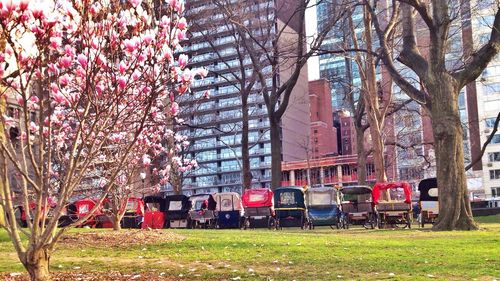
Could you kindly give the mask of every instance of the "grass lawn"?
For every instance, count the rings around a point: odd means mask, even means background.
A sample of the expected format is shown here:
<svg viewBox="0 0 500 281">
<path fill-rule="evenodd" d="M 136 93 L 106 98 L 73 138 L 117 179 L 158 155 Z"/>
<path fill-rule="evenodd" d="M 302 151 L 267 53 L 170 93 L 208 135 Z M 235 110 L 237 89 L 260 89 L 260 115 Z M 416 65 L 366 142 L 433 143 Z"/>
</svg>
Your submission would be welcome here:
<svg viewBox="0 0 500 281">
<path fill-rule="evenodd" d="M 117 248 L 73 247 L 58 248 L 51 261 L 52 270 L 75 271 L 102 271 L 115 270 L 133 273 L 144 272 L 156 272 L 181 280 L 354 280 L 494 280 L 500 278 L 500 216 L 478 218 L 484 230 L 469 232 L 432 232 L 427 229 L 395 230 L 368 230 L 357 228 L 346 230 L 333 230 L 326 228 L 304 231 L 297 229 L 289 229 L 281 231 L 255 230 L 171 230 L 175 233 L 186 237 L 183 241 L 146 246 L 141 245 Z M 23 270 L 5 232 L 0 231 L 0 272 L 19 272 Z M 85 229 L 73 231 L 97 231 Z"/>
</svg>

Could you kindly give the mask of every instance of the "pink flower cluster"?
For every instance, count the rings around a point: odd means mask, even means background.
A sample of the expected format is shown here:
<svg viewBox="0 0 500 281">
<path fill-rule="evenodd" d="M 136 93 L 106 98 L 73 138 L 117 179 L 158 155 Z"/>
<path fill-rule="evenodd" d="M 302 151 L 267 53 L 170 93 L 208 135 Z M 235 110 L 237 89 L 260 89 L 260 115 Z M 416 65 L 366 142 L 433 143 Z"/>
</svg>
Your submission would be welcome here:
<svg viewBox="0 0 500 281">
<path fill-rule="evenodd" d="M 206 77 L 206 69 L 188 69 L 188 55 L 175 55 L 182 50 L 181 43 L 187 39 L 187 23 L 183 15 L 186 6 L 183 0 L 167 0 L 168 11 L 159 19 L 147 13 L 146 1 L 132 0 L 119 11 L 113 10 L 108 0 L 88 1 L 52 0 L 42 5 L 35 1 L 0 1 L 0 27 L 3 33 L 12 35 L 4 52 L 0 52 L 0 69 L 4 69 L 7 61 L 18 65 L 18 74 L 3 83 L 10 93 L 14 93 L 23 111 L 19 126 L 21 143 L 27 146 L 43 144 L 46 149 L 51 151 L 52 158 L 40 161 L 45 170 L 54 170 L 52 183 L 57 187 L 70 171 L 86 174 L 105 167 L 108 171 L 105 182 L 110 183 L 118 179 L 120 167 L 134 165 L 144 168 L 154 167 L 163 180 L 168 180 L 170 165 L 156 166 L 154 160 L 172 150 L 181 150 L 187 143 L 186 138 L 176 135 L 176 143 L 171 147 L 164 147 L 164 136 L 170 134 L 179 109 L 176 97 L 189 91 L 194 77 Z M 197 166 L 195 161 L 177 163 L 184 172 Z M 5 123 L 14 125 L 11 119 L 3 116 Z M 119 182 L 129 182 L 120 177 Z M 78 169 L 69 169 L 75 164 Z"/>
</svg>

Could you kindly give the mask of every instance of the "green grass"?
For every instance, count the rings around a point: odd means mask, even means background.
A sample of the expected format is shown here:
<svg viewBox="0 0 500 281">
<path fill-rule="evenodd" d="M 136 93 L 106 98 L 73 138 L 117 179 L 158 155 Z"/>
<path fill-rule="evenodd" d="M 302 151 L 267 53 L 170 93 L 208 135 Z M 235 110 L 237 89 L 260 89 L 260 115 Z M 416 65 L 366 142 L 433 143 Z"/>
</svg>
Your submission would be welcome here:
<svg viewBox="0 0 500 281">
<path fill-rule="evenodd" d="M 432 232 L 427 229 L 395 230 L 367 230 L 363 229 L 335 230 L 328 228 L 321 228 L 310 231 L 291 229 L 280 231 L 256 230 L 172 230 L 187 238 L 181 242 L 167 243 L 150 246 L 133 246 L 126 248 L 107 249 L 88 247 L 82 249 L 76 248 L 59 248 L 53 257 L 51 265 L 53 270 L 103 271 L 114 270 L 130 272 L 153 271 L 182 280 L 228 280 L 239 277 L 243 280 L 424 280 L 492 280 L 500 278 L 500 215 L 478 219 L 484 229 L 479 231 Z M 0 272 L 23 271 L 22 267 L 19 263 L 5 232 L 0 232 Z"/>
</svg>

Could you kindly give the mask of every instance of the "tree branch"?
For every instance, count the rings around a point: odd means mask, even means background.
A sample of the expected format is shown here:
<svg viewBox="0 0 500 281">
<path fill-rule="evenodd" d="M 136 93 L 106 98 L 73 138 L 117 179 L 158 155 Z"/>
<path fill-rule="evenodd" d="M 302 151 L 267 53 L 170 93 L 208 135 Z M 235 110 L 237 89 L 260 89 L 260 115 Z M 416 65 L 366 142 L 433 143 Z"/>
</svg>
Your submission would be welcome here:
<svg viewBox="0 0 500 281">
<path fill-rule="evenodd" d="M 459 88 L 463 87 L 467 84 L 477 79 L 477 78 L 487 66 L 500 50 L 500 8 L 496 14 L 489 41 L 484 45 L 477 51 L 471 55 L 469 63 L 467 63 L 465 68 L 453 74 L 454 78 L 459 82 Z"/>
<path fill-rule="evenodd" d="M 500 121 L 500 112 L 499 112 L 496 118 L 494 126 L 492 131 L 488 138 L 483 145 L 481 151 L 479 155 L 477 155 L 475 159 L 469 164 L 465 167 L 465 171 L 467 171 L 471 168 L 478 162 L 482 159 L 483 156 L 488 145 L 489 145 L 496 133 L 497 132 Z"/>
</svg>

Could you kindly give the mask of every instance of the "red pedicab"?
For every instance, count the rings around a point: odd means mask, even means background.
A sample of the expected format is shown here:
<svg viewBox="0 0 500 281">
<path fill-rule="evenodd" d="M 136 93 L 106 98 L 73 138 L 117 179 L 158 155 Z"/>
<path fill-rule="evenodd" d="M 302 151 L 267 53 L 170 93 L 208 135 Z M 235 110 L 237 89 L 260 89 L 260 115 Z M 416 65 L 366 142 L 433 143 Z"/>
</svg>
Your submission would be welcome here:
<svg viewBox="0 0 500 281">
<path fill-rule="evenodd" d="M 143 220 L 144 214 L 144 203 L 142 199 L 136 197 L 132 197 L 128 199 L 127 204 L 125 208 L 125 213 L 122 219 L 121 223 L 123 228 L 141 228 Z"/>
<path fill-rule="evenodd" d="M 144 212 L 144 204 L 141 198 L 132 197 L 127 199 L 127 203 L 125 207 L 125 212 L 120 222 L 121 228 L 141 228 L 143 220 Z M 113 228 L 112 213 L 112 207 L 110 199 L 108 197 L 103 201 L 101 211 L 95 215 L 96 225 L 99 228 Z"/>
<path fill-rule="evenodd" d="M 79 200 L 69 204 L 66 208 L 66 214 L 60 217 L 59 222 L 59 227 L 64 227 L 69 225 L 84 217 L 95 207 L 96 203 L 94 200 L 87 198 Z M 90 217 L 79 225 L 76 227 L 81 227 L 86 226 L 95 227 L 98 221 L 96 219 L 97 216 L 101 215 L 101 208 L 98 208 Z"/>
<path fill-rule="evenodd" d="M 260 227 L 267 227 L 271 229 L 276 227 L 276 223 L 273 199 L 273 193 L 270 189 L 262 188 L 246 189 L 241 198 L 244 210 L 244 217 L 243 228 L 245 229 L 249 227 L 253 228 Z"/>
<path fill-rule="evenodd" d="M 143 201 L 145 206 L 144 215 L 144 220 L 142 224 L 143 229 L 147 228 L 158 229 L 164 228 L 165 224 L 166 199 L 161 196 L 151 195 L 153 196 L 146 196 Z"/>
<path fill-rule="evenodd" d="M 22 227 L 26 227 L 28 226 L 27 219 L 27 215 L 25 210 L 23 206 L 19 205 L 20 206 L 15 207 L 15 215 L 16 219 L 20 225 Z M 57 206 L 55 202 L 50 198 L 48 198 L 46 206 L 48 207 L 46 211 L 45 210 L 46 223 L 48 222 L 48 218 L 49 220 L 53 215 L 54 210 Z M 29 206 L 29 213 L 31 218 L 33 218 L 34 212 L 36 208 L 37 204 L 34 202 L 30 202 L 28 208 Z M 42 211 L 44 211 L 45 207 L 42 207 Z"/>
<path fill-rule="evenodd" d="M 382 228 L 386 225 L 391 225 L 395 227 L 406 227 L 411 228 L 411 214 L 412 210 L 411 199 L 411 188 L 408 182 L 389 182 L 387 183 L 376 183 L 372 191 L 372 200 L 377 216 L 378 227 Z M 388 199 L 381 199 L 381 193 L 386 191 Z"/>
</svg>

